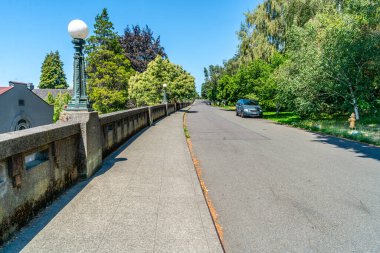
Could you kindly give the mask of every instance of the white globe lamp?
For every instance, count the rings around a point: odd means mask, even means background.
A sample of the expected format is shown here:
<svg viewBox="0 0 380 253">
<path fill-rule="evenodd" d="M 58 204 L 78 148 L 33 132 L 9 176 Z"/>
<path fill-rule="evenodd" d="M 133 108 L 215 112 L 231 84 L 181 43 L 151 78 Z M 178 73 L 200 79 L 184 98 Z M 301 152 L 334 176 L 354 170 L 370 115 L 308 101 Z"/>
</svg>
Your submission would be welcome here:
<svg viewBox="0 0 380 253">
<path fill-rule="evenodd" d="M 68 31 L 70 35 L 73 39 L 85 39 L 87 36 L 89 32 L 88 26 L 87 25 L 84 21 L 77 19 L 75 19 L 70 22 L 68 26 Z"/>
</svg>

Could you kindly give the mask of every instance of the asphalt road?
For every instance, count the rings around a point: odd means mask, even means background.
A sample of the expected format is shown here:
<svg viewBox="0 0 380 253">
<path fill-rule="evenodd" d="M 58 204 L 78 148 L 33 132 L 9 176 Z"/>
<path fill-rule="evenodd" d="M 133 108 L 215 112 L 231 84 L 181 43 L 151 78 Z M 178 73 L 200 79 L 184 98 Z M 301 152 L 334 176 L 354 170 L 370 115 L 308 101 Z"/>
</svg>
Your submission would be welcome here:
<svg viewBox="0 0 380 253">
<path fill-rule="evenodd" d="M 219 216 L 219 221 L 224 229 L 224 244 L 227 252 L 380 252 L 380 148 L 311 133 L 290 127 L 278 125 L 266 120 L 236 117 L 234 113 L 195 102 L 188 114 L 188 126 L 195 153 L 203 170 L 203 177 Z"/>
</svg>

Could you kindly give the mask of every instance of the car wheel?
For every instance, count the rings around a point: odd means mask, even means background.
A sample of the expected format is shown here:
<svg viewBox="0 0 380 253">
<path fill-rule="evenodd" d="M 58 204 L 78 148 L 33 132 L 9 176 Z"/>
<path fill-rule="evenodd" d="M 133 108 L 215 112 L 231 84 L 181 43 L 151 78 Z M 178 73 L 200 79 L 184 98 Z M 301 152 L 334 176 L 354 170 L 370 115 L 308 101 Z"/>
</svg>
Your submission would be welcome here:
<svg viewBox="0 0 380 253">
<path fill-rule="evenodd" d="M 241 118 L 244 118 L 245 116 L 243 110 L 241 113 Z"/>
<path fill-rule="evenodd" d="M 239 116 L 237 109 L 236 111 L 236 116 Z"/>
</svg>

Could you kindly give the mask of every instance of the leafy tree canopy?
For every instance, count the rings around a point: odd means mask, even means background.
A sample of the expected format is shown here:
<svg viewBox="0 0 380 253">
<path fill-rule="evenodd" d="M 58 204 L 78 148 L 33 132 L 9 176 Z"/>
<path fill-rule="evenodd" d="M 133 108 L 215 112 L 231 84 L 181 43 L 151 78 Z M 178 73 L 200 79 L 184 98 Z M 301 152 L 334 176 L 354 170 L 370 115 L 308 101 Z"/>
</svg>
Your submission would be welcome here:
<svg viewBox="0 0 380 253">
<path fill-rule="evenodd" d="M 149 63 L 146 71 L 132 76 L 130 80 L 129 93 L 130 98 L 134 101 L 137 106 L 158 104 L 162 102 L 163 88 L 163 84 L 167 83 L 167 92 L 169 101 L 181 101 L 194 98 L 196 95 L 194 78 L 180 66 L 172 63 L 167 59 L 163 59 L 161 56 L 157 56 L 154 61 Z"/>
<path fill-rule="evenodd" d="M 259 99 L 261 104 L 269 110 L 275 106 L 277 110 L 281 107 L 295 112 L 304 117 L 315 117 L 322 114 L 338 114 L 355 112 L 358 119 L 360 112 L 370 113 L 380 109 L 380 75 L 378 70 L 380 66 L 380 2 L 373 0 L 265 0 L 256 9 L 245 14 L 245 19 L 238 34 L 240 43 L 237 55 L 222 66 L 211 65 L 205 69 L 205 81 L 202 87 L 202 96 L 217 102 L 234 103 L 238 97 L 246 97 Z"/>
<path fill-rule="evenodd" d="M 55 97 L 49 92 L 46 98 L 45 99 L 46 102 L 54 106 L 53 122 L 56 122 L 59 118 L 61 113 L 66 105 L 70 102 L 71 98 L 70 94 L 68 93 L 60 93 L 55 96 Z"/>
<path fill-rule="evenodd" d="M 105 113 L 119 110 L 126 109 L 128 94 L 128 85 L 130 77 L 134 74 L 134 72 L 128 59 L 127 60 L 123 54 L 115 54 L 113 51 L 105 49 L 99 49 L 90 53 L 87 59 L 88 62 L 87 67 L 87 84 L 89 91 L 89 98 L 93 105 L 94 109 L 102 113 Z"/>
<path fill-rule="evenodd" d="M 146 25 L 142 30 L 139 25 L 130 27 L 128 25 L 124 32 L 124 35 L 120 38 L 120 42 L 123 49 L 125 55 L 131 62 L 132 66 L 136 71 L 141 72 L 145 71 L 148 65 L 148 63 L 155 59 L 159 55 L 164 58 L 168 58 L 163 48 L 160 43 L 160 36 L 154 39 L 153 33 L 150 28 Z"/>
</svg>

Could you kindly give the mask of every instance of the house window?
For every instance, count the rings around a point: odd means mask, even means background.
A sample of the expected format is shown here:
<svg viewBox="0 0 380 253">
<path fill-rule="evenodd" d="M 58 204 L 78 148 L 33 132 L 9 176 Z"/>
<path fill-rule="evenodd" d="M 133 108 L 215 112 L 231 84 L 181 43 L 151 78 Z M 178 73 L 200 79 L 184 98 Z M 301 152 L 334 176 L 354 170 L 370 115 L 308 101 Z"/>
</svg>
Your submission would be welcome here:
<svg viewBox="0 0 380 253">
<path fill-rule="evenodd" d="M 27 170 L 29 170 L 46 161 L 49 160 L 49 151 L 48 149 L 44 149 L 46 150 L 39 151 L 26 156 L 25 157 L 25 166 Z"/>
<path fill-rule="evenodd" d="M 19 100 L 18 101 L 19 106 L 24 106 L 25 104 L 24 100 L 21 99 Z"/>
<path fill-rule="evenodd" d="M 27 120 L 23 119 L 22 119 L 20 120 L 19 120 L 15 128 L 15 131 L 22 130 L 30 128 L 30 124 Z"/>
</svg>

